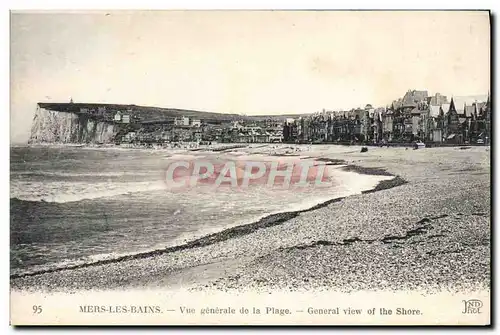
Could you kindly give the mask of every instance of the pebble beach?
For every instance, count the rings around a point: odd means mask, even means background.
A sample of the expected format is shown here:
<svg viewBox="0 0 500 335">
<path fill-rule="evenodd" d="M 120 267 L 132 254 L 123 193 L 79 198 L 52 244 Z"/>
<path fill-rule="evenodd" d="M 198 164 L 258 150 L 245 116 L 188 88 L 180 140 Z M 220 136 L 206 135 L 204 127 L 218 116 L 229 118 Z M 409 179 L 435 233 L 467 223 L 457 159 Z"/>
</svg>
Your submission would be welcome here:
<svg viewBox="0 0 500 335">
<path fill-rule="evenodd" d="M 395 176 L 393 182 L 382 181 L 373 191 L 330 201 L 307 210 L 277 214 L 250 225 L 236 227 L 197 240 L 186 246 L 117 261 L 27 276 L 11 277 L 11 287 L 16 290 L 37 291 L 67 291 L 141 288 L 181 288 L 196 291 L 212 290 L 232 292 L 247 291 L 269 292 L 277 290 L 330 290 L 348 292 L 363 290 L 413 290 L 438 291 L 490 290 L 490 231 L 491 183 L 489 147 L 448 147 L 419 149 L 374 147 L 362 153 L 357 145 L 340 149 L 332 145 L 316 145 L 308 148 L 307 156 L 334 162 L 341 161 L 346 163 L 346 167 L 359 173 L 381 173 Z M 280 151 L 274 145 L 247 148 L 249 153 L 278 154 L 292 154 L 300 149 L 291 147 Z"/>
</svg>

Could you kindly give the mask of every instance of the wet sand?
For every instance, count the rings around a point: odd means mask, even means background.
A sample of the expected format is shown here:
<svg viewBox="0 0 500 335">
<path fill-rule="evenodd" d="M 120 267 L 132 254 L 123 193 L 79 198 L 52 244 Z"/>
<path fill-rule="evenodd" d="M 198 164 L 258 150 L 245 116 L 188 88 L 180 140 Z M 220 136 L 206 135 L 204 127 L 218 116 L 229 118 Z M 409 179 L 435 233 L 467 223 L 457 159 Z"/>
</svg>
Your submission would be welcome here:
<svg viewBox="0 0 500 335">
<path fill-rule="evenodd" d="M 188 288 L 193 290 L 256 291 L 323 289 L 342 291 L 383 289 L 388 290 L 414 289 L 439 290 L 490 289 L 490 153 L 486 147 L 473 147 L 467 150 L 456 148 L 431 148 L 416 150 L 401 148 L 371 148 L 365 153 L 360 153 L 359 147 L 318 146 L 308 149 L 306 155 L 334 162 L 344 161 L 359 173 L 389 173 L 399 177 L 394 180 L 380 183 L 374 191 L 328 202 L 305 211 L 285 213 L 251 225 L 237 227 L 201 239 L 189 247 L 149 254 L 119 261 L 11 279 L 11 286 L 15 289 L 53 291 L 75 291 L 83 289 L 143 288 Z M 278 149 L 261 146 L 248 151 L 256 152 L 281 154 Z"/>
</svg>

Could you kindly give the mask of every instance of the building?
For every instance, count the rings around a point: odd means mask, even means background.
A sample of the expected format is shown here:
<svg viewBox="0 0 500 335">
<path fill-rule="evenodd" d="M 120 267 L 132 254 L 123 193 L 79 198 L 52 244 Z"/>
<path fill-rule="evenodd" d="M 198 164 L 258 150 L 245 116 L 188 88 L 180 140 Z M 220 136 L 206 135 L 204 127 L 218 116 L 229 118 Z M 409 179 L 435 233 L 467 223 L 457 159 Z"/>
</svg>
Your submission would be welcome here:
<svg viewBox="0 0 500 335">
<path fill-rule="evenodd" d="M 453 96 L 451 99 L 450 106 L 448 112 L 445 116 L 445 130 L 446 142 L 449 143 L 459 144 L 463 143 L 463 138 L 461 130 L 461 121 L 459 117 L 458 113 L 455 107 Z"/>
<path fill-rule="evenodd" d="M 361 141 L 370 141 L 372 137 L 373 131 L 372 129 L 374 109 L 371 104 L 367 104 L 364 109 L 356 109 L 354 112 L 354 119 L 359 118 L 360 122 L 360 134 L 362 137 Z"/>
<path fill-rule="evenodd" d="M 448 103 L 447 96 L 442 95 L 439 93 L 437 93 L 433 96 L 428 98 L 428 104 L 432 106 L 441 106 L 442 104 L 446 104 Z"/>
<path fill-rule="evenodd" d="M 202 140 L 202 132 L 198 130 L 193 133 L 193 137 L 195 142 L 201 142 Z"/>
<path fill-rule="evenodd" d="M 97 111 L 97 115 L 100 116 L 104 117 L 106 113 L 106 107 L 104 106 L 98 106 Z"/>
<path fill-rule="evenodd" d="M 172 141 L 176 141 L 187 142 L 192 140 L 193 139 L 193 135 L 191 130 L 188 128 L 175 128 L 174 126 L 172 133 Z"/>
<path fill-rule="evenodd" d="M 282 127 L 282 123 L 276 118 L 267 118 L 264 122 L 265 127 L 269 129 L 277 129 Z"/>
<path fill-rule="evenodd" d="M 443 142 L 443 133 L 442 129 L 437 128 L 432 130 L 432 136 L 430 140 L 431 140 L 436 143 L 440 143 Z"/>
<path fill-rule="evenodd" d="M 419 103 L 424 102 L 426 102 L 428 98 L 428 92 L 426 91 L 411 90 L 407 91 L 402 100 L 402 107 L 405 108 L 416 107 Z"/>
<path fill-rule="evenodd" d="M 348 111 L 325 111 L 299 118 L 295 123 L 285 122 L 283 129 L 284 141 L 315 142 L 359 142 L 371 143 L 396 142 L 409 143 L 417 140 L 460 144 L 470 142 L 476 143 L 480 138 L 487 144 L 491 136 L 491 111 L 489 94 L 486 102 L 478 102 L 479 96 L 467 97 L 459 100 L 461 107 L 457 106 L 457 100 L 454 96 L 449 103 L 446 96 L 437 93 L 430 97 L 427 91 L 408 90 L 403 97 L 393 101 L 390 107 L 382 108 L 374 108 L 369 104 L 362 108 L 352 109 Z"/>
<path fill-rule="evenodd" d="M 383 116 L 382 127 L 382 136 L 385 141 L 388 142 L 392 141 L 393 137 L 393 121 L 394 111 L 391 109 L 386 109 L 386 110 Z"/>
<path fill-rule="evenodd" d="M 326 110 L 295 119 L 282 117 L 249 119 L 244 117 L 212 120 L 206 118 L 203 123 L 200 119 L 184 116 L 151 119 L 147 112 L 139 114 L 125 109 L 118 110 L 114 105 L 100 106 L 96 104 L 88 106 L 89 114 L 94 110 L 95 114 L 108 112 L 104 116 L 106 121 L 122 123 L 116 136 L 117 141 L 131 142 L 160 143 L 174 141 L 212 141 L 250 143 L 274 143 L 278 142 L 311 143 L 384 143 L 388 142 L 407 143 L 418 140 L 458 144 L 483 142 L 489 143 L 491 135 L 491 113 L 490 98 L 482 100 L 461 100 L 453 97 L 449 104 L 446 96 L 437 93 L 430 97 L 426 91 L 410 90 L 386 107 L 376 108 L 369 104 L 364 107 L 338 111 Z M 75 105 L 75 109 L 85 114 L 88 110 Z M 147 119 L 139 121 L 138 116 Z"/>
<path fill-rule="evenodd" d="M 283 133 L 281 132 L 276 132 L 276 133 L 269 135 L 269 142 L 275 143 L 278 142 L 283 142 Z"/>
<path fill-rule="evenodd" d="M 135 139 L 137 134 L 135 133 L 137 132 L 129 132 L 122 137 L 122 141 L 127 142 L 131 142 Z"/>
<path fill-rule="evenodd" d="M 420 137 L 421 133 L 421 122 L 422 118 L 421 115 L 423 110 L 416 107 L 411 112 L 411 134 L 413 135 L 413 139 L 415 137 Z"/>
<path fill-rule="evenodd" d="M 373 129 L 373 133 L 372 138 L 375 143 L 378 143 L 382 141 L 383 137 L 383 117 L 385 113 L 385 108 L 376 108 L 373 115 L 373 123 L 372 125 Z"/>
<path fill-rule="evenodd" d="M 181 117 L 176 117 L 174 120 L 174 125 L 179 126 L 189 126 L 190 124 L 190 118 L 187 116 L 183 116 Z"/>
<path fill-rule="evenodd" d="M 488 92 L 488 96 L 483 115 L 484 115 L 485 125 L 485 138 L 484 143 L 486 144 L 490 144 L 491 138 L 491 108 L 490 95 Z"/>
<path fill-rule="evenodd" d="M 282 134 L 284 143 L 285 142 L 292 142 L 297 140 L 299 135 L 298 130 L 297 123 L 299 123 L 294 121 L 290 123 L 288 119 L 284 124 Z M 307 122 L 306 126 L 308 130 L 310 129 L 309 124 L 309 122 Z M 306 138 L 310 137 L 306 134 L 302 134 L 305 138 Z"/>
</svg>

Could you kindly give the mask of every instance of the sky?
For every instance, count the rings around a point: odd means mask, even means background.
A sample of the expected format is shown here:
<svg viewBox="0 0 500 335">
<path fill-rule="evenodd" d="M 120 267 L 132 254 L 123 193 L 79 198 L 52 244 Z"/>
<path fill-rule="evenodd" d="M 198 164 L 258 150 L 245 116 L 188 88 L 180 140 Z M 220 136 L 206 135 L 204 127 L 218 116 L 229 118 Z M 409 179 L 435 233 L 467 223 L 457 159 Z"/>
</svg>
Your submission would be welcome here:
<svg viewBox="0 0 500 335">
<path fill-rule="evenodd" d="M 312 113 L 323 109 L 338 110 L 364 106 L 369 103 L 376 107 L 383 106 L 400 97 L 409 89 L 426 90 L 452 96 L 487 94 L 490 88 L 490 24 L 487 12 L 473 11 L 414 12 L 326 11 L 105 11 L 40 12 L 16 11 L 11 13 L 11 69 L 10 73 L 11 93 L 11 142 L 22 143 L 28 140 L 37 102 L 99 102 L 191 109 L 222 113 L 257 114 L 293 114 Z"/>
</svg>

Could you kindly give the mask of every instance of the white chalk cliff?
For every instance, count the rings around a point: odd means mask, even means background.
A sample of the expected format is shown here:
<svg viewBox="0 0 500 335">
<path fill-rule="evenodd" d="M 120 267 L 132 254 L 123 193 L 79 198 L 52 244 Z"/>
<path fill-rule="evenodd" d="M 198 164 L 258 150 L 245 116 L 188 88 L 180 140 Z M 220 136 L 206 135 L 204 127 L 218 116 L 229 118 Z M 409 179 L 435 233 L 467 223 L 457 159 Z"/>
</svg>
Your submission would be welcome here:
<svg viewBox="0 0 500 335">
<path fill-rule="evenodd" d="M 46 109 L 37 105 L 37 109 L 33 121 L 29 143 L 112 143 L 118 130 L 113 123 L 102 121 L 98 121 L 89 117 L 88 115 L 65 112 Z"/>
</svg>

